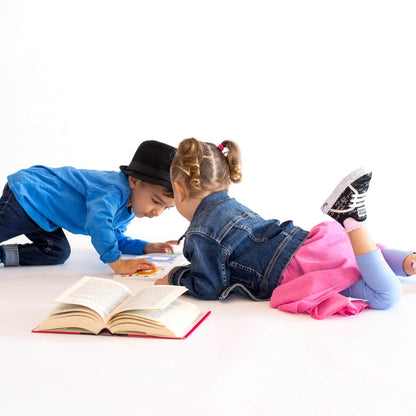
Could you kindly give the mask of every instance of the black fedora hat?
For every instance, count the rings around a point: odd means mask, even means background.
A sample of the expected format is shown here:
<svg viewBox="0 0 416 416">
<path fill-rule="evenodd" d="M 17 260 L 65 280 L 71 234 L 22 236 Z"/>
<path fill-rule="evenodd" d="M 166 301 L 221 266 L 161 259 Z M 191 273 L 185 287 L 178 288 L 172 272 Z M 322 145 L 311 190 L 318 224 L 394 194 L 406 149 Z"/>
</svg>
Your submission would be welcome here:
<svg viewBox="0 0 416 416">
<path fill-rule="evenodd" d="M 167 144 L 152 140 L 141 142 L 131 162 L 128 166 L 122 165 L 119 169 L 127 175 L 132 176 L 148 183 L 161 185 L 172 191 L 172 185 L 170 181 L 170 168 L 172 160 L 177 149 Z"/>
</svg>

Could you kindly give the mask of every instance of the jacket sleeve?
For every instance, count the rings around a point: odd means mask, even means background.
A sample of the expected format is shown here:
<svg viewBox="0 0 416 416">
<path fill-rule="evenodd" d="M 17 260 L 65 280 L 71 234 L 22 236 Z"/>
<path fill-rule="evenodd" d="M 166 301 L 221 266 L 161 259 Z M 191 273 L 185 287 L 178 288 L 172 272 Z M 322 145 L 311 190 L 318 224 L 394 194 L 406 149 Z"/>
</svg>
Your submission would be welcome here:
<svg viewBox="0 0 416 416">
<path fill-rule="evenodd" d="M 195 234 L 191 234 L 185 244 L 184 255 L 190 261 L 190 265 L 178 267 L 170 271 L 168 278 L 169 284 L 183 286 L 187 287 L 190 294 L 197 298 L 207 300 L 218 300 L 225 289 L 229 284 L 229 274 L 228 267 L 224 267 L 229 257 L 228 251 L 214 240 L 202 235 Z"/>
</svg>

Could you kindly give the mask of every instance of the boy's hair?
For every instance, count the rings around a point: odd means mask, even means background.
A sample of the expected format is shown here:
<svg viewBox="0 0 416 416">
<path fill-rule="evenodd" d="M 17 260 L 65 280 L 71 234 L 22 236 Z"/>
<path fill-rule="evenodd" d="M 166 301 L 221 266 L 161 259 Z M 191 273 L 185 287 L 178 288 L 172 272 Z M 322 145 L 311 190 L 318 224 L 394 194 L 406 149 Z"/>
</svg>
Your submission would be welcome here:
<svg viewBox="0 0 416 416">
<path fill-rule="evenodd" d="M 218 146 L 211 143 L 201 142 L 194 138 L 190 138 L 182 141 L 179 146 L 171 165 L 171 176 L 173 180 L 179 177 L 183 178 L 186 186 L 193 198 L 204 194 L 207 192 L 215 192 L 223 190 L 227 190 L 231 182 L 238 183 L 242 180 L 242 176 L 240 168 L 241 164 L 241 156 L 239 147 L 235 142 L 228 140 L 224 141 Z"/>
<path fill-rule="evenodd" d="M 165 187 L 164 186 L 163 194 L 168 198 L 174 199 L 174 195 L 173 190 L 169 189 Z"/>
</svg>

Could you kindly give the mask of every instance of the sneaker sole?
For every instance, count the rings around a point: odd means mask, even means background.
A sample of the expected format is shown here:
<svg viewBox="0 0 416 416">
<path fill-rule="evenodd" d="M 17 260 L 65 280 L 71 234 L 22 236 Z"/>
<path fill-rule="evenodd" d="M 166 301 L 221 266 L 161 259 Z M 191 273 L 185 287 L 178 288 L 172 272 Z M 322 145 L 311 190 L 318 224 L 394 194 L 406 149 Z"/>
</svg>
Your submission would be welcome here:
<svg viewBox="0 0 416 416">
<path fill-rule="evenodd" d="M 350 185 L 356 180 L 362 176 L 371 172 L 371 171 L 365 168 L 366 167 L 361 167 L 352 172 L 344 178 L 341 181 L 327 199 L 321 207 L 321 211 L 325 214 L 327 214 L 340 196 L 346 188 Z"/>
</svg>

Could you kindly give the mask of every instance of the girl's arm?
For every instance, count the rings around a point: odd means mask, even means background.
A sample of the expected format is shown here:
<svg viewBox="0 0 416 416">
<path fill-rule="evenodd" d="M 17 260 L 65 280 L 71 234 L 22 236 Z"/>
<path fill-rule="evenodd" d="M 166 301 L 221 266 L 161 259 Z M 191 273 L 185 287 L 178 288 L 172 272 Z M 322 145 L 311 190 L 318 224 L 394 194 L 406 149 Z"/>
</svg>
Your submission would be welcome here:
<svg viewBox="0 0 416 416">
<path fill-rule="evenodd" d="M 161 280 L 166 284 L 178 285 L 187 287 L 190 294 L 196 298 L 208 300 L 218 300 L 223 292 L 229 285 L 229 272 L 226 266 L 229 256 L 229 252 L 217 242 L 204 235 L 197 234 L 193 234 L 188 237 L 185 248 L 185 255 L 190 262 L 190 265 L 177 267 L 171 270 L 170 273 Z M 163 284 L 158 281 L 158 284 Z"/>
</svg>

